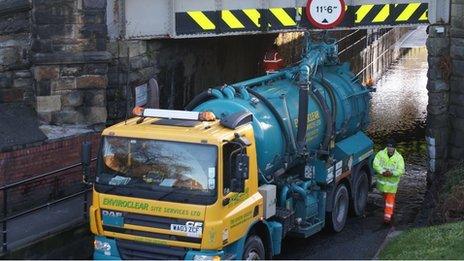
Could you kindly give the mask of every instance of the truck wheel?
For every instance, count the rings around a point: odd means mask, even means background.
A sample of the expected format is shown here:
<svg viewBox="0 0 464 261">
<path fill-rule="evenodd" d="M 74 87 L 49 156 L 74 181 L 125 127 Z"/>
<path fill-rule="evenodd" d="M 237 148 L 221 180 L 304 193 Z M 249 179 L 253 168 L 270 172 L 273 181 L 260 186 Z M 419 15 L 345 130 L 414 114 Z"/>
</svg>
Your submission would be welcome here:
<svg viewBox="0 0 464 261">
<path fill-rule="evenodd" d="M 244 249 L 243 260 L 264 260 L 265 258 L 265 249 L 262 241 L 260 237 L 255 235 L 251 235 L 246 241 Z"/>
<path fill-rule="evenodd" d="M 332 231 L 337 232 L 342 231 L 345 225 L 349 208 L 349 195 L 347 187 L 343 184 L 339 184 L 336 189 L 334 196 L 332 210 L 328 215 L 328 219 L 329 227 Z"/>
<path fill-rule="evenodd" d="M 367 175 L 365 171 L 361 170 L 354 186 L 355 192 L 353 203 L 353 212 L 356 216 L 360 216 L 363 215 L 367 204 L 368 193 L 369 189 L 369 183 Z"/>
</svg>

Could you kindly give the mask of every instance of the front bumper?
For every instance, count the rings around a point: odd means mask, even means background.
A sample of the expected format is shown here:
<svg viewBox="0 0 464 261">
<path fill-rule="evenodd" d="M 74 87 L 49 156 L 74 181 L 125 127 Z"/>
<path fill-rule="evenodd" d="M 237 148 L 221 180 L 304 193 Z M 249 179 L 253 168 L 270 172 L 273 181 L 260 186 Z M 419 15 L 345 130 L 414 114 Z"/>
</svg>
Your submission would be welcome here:
<svg viewBox="0 0 464 261">
<path fill-rule="evenodd" d="M 122 242 L 117 242 L 117 240 L 96 235 L 95 240 L 109 244 L 111 247 L 109 251 L 98 250 L 94 249 L 93 260 L 118 260 L 129 259 L 174 260 L 194 260 L 197 255 L 197 257 L 202 256 L 204 260 L 230 259 L 234 257 L 229 256 L 225 257 L 224 255 L 224 251 L 201 251 L 185 249 L 183 253 L 178 249 L 165 246 L 150 245 L 148 244 L 136 242 L 130 242 L 132 248 L 130 249 L 118 247 L 125 244 Z M 211 259 L 206 258 L 211 256 Z"/>
</svg>

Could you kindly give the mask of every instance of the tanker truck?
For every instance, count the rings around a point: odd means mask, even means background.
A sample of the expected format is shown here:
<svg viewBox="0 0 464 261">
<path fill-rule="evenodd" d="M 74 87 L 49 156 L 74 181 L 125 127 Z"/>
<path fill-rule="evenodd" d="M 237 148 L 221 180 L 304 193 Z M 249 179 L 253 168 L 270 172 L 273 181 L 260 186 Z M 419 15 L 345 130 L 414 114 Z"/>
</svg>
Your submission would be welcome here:
<svg viewBox="0 0 464 261">
<path fill-rule="evenodd" d="M 319 42 L 309 42 L 298 65 L 271 74 L 246 81 L 207 90 L 194 98 L 184 111 L 147 108 L 134 108 L 135 117 L 103 130 L 95 176 L 84 170 L 84 180 L 93 184 L 92 204 L 89 211 L 91 231 L 95 234 L 94 247 L 94 259 L 178 259 L 209 260 L 232 259 L 269 259 L 281 253 L 282 243 L 287 237 L 307 238 L 325 228 L 338 232 L 343 229 L 348 215 L 362 215 L 366 206 L 367 195 L 372 183 L 373 142 L 361 131 L 368 125 L 369 90 L 364 87 L 350 70 L 348 64 L 341 64 L 337 57 L 338 50 L 334 41 L 327 40 Z M 83 164 L 87 170 L 90 162 L 90 144 L 83 144 Z"/>
</svg>

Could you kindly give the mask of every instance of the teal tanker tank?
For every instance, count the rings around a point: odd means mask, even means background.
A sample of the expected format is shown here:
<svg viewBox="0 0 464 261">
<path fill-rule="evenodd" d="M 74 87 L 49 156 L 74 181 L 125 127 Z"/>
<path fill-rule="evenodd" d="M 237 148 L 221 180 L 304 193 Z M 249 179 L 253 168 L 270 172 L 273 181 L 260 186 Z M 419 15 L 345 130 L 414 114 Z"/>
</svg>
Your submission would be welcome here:
<svg viewBox="0 0 464 261">
<path fill-rule="evenodd" d="M 198 96 L 187 106 L 187 110 L 204 111 L 212 111 L 220 118 L 241 112 L 250 112 L 253 116 L 253 126 L 258 154 L 258 166 L 263 180 L 269 180 L 295 165 L 302 155 L 312 155 L 329 158 L 337 152 L 336 144 L 351 136 L 354 143 L 349 146 L 360 146 L 360 153 L 366 153 L 365 148 L 372 147 L 372 143 L 362 131 L 368 124 L 368 106 L 370 99 L 369 89 L 360 84 L 358 78 L 351 72 L 348 63 L 340 64 L 338 58 L 338 52 L 335 43 L 327 43 L 308 44 L 305 54 L 299 66 L 285 69 L 276 73 L 242 82 L 208 90 Z M 361 155 L 354 155 L 351 164 L 355 164 Z"/>
</svg>

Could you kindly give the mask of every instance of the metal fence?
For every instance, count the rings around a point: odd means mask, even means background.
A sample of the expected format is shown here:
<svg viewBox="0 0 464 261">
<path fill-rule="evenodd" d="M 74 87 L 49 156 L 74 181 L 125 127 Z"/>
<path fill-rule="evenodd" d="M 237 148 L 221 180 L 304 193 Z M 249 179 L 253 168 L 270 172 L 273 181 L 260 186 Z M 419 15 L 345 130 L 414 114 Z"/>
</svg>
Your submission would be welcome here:
<svg viewBox="0 0 464 261">
<path fill-rule="evenodd" d="M 67 171 L 82 166 L 82 163 L 76 163 L 63 168 L 52 171 L 45 173 L 0 187 L 3 197 L 3 215 L 1 220 L 0 218 L 0 222 L 2 225 L 2 237 L 3 241 L 1 254 L 5 254 L 8 250 L 8 228 L 7 224 L 8 222 L 40 210 L 57 204 L 66 201 L 73 199 L 80 196 L 83 196 L 83 218 L 85 221 L 88 217 L 88 192 L 93 188 L 83 183 L 81 185 L 81 189 L 79 192 L 56 199 L 40 205 L 32 207 L 26 210 L 10 215 L 8 213 L 8 192 L 12 189 L 39 181 L 61 173 L 66 172 L 61 177 L 65 177 L 70 174 L 75 174 L 76 172 Z M 92 162 L 96 161 L 95 157 Z"/>
</svg>

